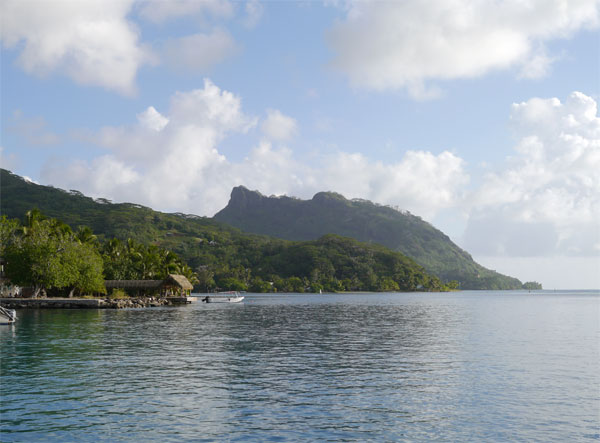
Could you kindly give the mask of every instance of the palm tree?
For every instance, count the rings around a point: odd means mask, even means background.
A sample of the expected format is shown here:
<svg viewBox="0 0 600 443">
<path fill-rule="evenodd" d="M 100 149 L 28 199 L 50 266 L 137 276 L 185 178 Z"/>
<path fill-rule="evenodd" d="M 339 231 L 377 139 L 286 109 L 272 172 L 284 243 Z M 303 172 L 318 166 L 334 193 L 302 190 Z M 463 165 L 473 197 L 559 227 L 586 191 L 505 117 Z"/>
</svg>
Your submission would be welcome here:
<svg viewBox="0 0 600 443">
<path fill-rule="evenodd" d="M 51 219 L 51 229 L 53 234 L 60 238 L 73 238 L 73 232 L 70 226 L 63 222 L 59 220 L 55 219 Z"/>
<path fill-rule="evenodd" d="M 170 250 L 162 249 L 161 252 L 161 264 L 163 276 L 165 278 L 170 274 L 181 274 L 181 268 L 182 264 L 177 255 Z"/>
<path fill-rule="evenodd" d="M 128 270 L 126 264 L 127 259 L 126 248 L 122 241 L 116 238 L 113 238 L 104 244 L 103 251 L 103 257 L 105 272 L 105 276 L 109 279 L 124 279 L 127 275 Z"/>
<path fill-rule="evenodd" d="M 78 230 L 75 235 L 77 241 L 81 244 L 86 244 L 97 245 L 98 243 L 97 236 L 93 232 L 91 228 L 87 226 L 80 226 Z"/>
<path fill-rule="evenodd" d="M 32 231 L 38 226 L 40 222 L 47 218 L 42 214 L 40 210 L 36 208 L 34 208 L 28 211 L 27 211 L 25 215 L 26 219 L 26 224 L 22 227 L 22 231 L 25 236 L 31 235 Z"/>
</svg>

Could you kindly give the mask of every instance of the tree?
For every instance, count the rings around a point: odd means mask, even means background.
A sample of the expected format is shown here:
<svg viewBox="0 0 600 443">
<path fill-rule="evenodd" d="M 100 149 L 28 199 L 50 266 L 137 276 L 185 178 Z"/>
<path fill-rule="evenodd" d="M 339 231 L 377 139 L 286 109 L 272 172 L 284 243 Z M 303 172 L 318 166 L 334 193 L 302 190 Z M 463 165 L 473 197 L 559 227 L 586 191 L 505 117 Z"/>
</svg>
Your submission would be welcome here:
<svg viewBox="0 0 600 443">
<path fill-rule="evenodd" d="M 76 292 L 81 294 L 88 293 L 105 293 L 103 273 L 103 262 L 101 257 L 97 250 L 90 244 L 82 244 L 75 241 L 67 245 L 65 249 L 62 253 L 62 266 L 72 275 L 72 281 L 69 285 L 71 289 L 69 295 L 70 298 Z"/>
<path fill-rule="evenodd" d="M 45 288 L 64 287 L 70 283 L 69 278 L 61 266 L 61 252 L 64 251 L 65 241 L 54 234 L 53 225 L 47 221 L 32 223 L 28 216 L 28 223 L 23 232 L 24 235 L 6 247 L 5 253 L 6 265 L 6 275 L 16 285 L 33 287 L 35 296 L 39 295 L 40 291 Z"/>
<path fill-rule="evenodd" d="M 448 290 L 458 290 L 460 285 L 458 281 L 454 280 L 447 282 L 445 285 Z"/>
<path fill-rule="evenodd" d="M 126 247 L 121 240 L 114 238 L 105 243 L 104 244 L 101 250 L 104 267 L 105 278 L 109 280 L 121 280 L 129 278 L 131 265 L 129 259 Z"/>
<path fill-rule="evenodd" d="M 399 286 L 392 278 L 388 277 L 383 277 L 385 278 L 380 279 L 378 283 L 378 287 L 377 290 L 380 291 L 397 291 L 399 290 Z"/>
<path fill-rule="evenodd" d="M 272 291 L 271 284 L 268 282 L 263 281 L 260 277 L 254 277 L 251 282 L 249 289 L 251 292 L 264 293 Z"/>
<path fill-rule="evenodd" d="M 304 292 L 304 284 L 302 280 L 298 277 L 293 276 L 287 279 L 287 286 L 290 289 L 287 289 L 291 292 L 295 292 L 302 293 Z"/>
<path fill-rule="evenodd" d="M 28 216 L 28 225 L 26 230 L 5 248 L 6 276 L 15 284 L 21 286 L 32 286 L 34 290 L 34 296 L 38 296 L 43 289 L 50 290 L 54 289 L 76 291 L 103 292 L 102 261 L 99 254 L 93 246 L 80 244 L 75 238 L 70 228 L 54 219 L 43 219 L 40 214 L 33 216 Z"/>
<path fill-rule="evenodd" d="M 40 223 L 38 222 L 44 221 L 45 217 L 36 207 L 26 212 L 25 216 L 26 224 L 23 228 L 23 233 L 26 235 Z"/>
<path fill-rule="evenodd" d="M 12 244 L 15 240 L 19 231 L 20 226 L 18 220 L 13 219 L 9 219 L 3 215 L 0 219 L 0 257 L 4 257 L 4 252 L 7 245 Z"/>
<path fill-rule="evenodd" d="M 90 244 L 96 246 L 98 245 L 98 241 L 97 237 L 93 232 L 91 228 L 87 226 L 80 226 L 78 230 L 75 235 L 76 239 L 83 244 Z"/>
<path fill-rule="evenodd" d="M 227 290 L 241 291 L 245 291 L 249 288 L 246 284 L 235 278 L 231 277 L 220 279 L 217 283 L 220 288 Z"/>
</svg>

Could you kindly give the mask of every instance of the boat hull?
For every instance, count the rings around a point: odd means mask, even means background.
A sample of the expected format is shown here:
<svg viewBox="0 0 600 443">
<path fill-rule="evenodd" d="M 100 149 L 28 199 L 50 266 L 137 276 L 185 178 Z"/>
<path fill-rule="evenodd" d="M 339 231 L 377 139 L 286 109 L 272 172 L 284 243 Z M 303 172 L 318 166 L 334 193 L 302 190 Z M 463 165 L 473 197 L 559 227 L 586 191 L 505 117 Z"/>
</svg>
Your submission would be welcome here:
<svg viewBox="0 0 600 443">
<path fill-rule="evenodd" d="M 234 296 L 230 297 L 216 296 L 207 296 L 203 298 L 202 297 L 202 301 L 208 303 L 236 303 L 241 302 L 244 298 L 244 296 Z"/>
</svg>

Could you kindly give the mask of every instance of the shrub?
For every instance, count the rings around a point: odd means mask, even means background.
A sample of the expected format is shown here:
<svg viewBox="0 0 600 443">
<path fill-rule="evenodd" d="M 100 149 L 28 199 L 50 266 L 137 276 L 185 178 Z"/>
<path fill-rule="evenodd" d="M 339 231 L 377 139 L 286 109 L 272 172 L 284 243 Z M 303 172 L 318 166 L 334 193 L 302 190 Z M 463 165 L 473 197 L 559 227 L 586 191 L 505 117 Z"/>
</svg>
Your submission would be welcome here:
<svg viewBox="0 0 600 443">
<path fill-rule="evenodd" d="M 115 288 L 109 296 L 110 299 L 125 299 L 129 298 L 129 297 L 126 292 L 122 289 Z"/>
</svg>

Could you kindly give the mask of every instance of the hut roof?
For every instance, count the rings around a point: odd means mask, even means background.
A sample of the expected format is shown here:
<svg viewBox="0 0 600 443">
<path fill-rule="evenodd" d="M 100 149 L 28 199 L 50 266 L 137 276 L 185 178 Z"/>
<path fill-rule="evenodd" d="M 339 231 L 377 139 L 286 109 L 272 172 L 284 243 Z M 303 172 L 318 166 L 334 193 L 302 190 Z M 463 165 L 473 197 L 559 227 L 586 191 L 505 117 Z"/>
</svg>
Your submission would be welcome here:
<svg viewBox="0 0 600 443">
<path fill-rule="evenodd" d="M 170 274 L 164 282 L 165 286 L 166 285 L 170 283 L 180 287 L 185 290 L 192 290 L 193 286 L 185 276 L 177 274 Z"/>
</svg>

